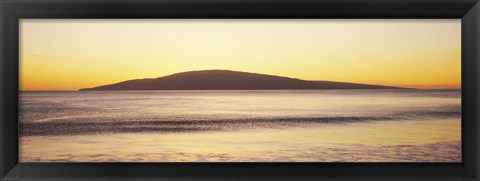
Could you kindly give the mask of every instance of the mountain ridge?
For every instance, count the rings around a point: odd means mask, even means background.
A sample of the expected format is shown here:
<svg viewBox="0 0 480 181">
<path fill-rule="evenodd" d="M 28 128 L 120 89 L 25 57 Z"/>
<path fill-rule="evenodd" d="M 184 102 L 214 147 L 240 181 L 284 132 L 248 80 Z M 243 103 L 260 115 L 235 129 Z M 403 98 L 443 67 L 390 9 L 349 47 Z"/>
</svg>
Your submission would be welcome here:
<svg viewBox="0 0 480 181">
<path fill-rule="evenodd" d="M 401 87 L 353 83 L 329 81 L 319 81 L 303 80 L 296 78 L 285 77 L 281 76 L 247 72 L 215 69 L 213 70 L 201 70 L 182 72 L 156 78 L 133 79 L 111 84 L 88 88 L 79 89 L 80 91 L 99 90 L 264 90 L 287 89 L 406 89 Z"/>
</svg>

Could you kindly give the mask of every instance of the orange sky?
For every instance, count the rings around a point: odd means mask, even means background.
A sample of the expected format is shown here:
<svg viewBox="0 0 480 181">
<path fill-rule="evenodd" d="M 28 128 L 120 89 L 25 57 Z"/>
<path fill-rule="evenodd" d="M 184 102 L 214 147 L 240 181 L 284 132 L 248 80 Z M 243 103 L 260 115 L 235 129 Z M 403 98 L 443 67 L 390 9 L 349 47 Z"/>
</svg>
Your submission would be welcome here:
<svg viewBox="0 0 480 181">
<path fill-rule="evenodd" d="M 276 20 L 44 20 L 22 19 L 20 23 L 20 90 L 75 90 L 139 78 L 154 78 L 184 71 L 214 69 L 224 69 L 277 75 L 310 80 L 324 80 L 400 86 L 418 88 L 460 88 L 461 43 L 460 20 Z"/>
</svg>

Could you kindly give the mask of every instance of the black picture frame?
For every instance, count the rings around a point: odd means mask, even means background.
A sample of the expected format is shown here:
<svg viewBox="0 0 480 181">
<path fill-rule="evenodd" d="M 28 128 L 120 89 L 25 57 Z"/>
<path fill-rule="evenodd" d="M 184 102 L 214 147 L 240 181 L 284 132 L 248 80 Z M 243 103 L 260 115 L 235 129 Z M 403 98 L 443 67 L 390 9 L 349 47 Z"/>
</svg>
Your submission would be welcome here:
<svg viewBox="0 0 480 181">
<path fill-rule="evenodd" d="M 1 30 L 0 37 L 0 138 L 0 180 L 7 180 L 441 180 L 470 181 L 479 180 L 479 150 L 479 93 L 480 46 L 480 5 L 478 0 L 240 0 L 76 0 L 0 0 L 0 22 Z M 18 163 L 18 121 L 19 23 L 21 18 L 44 19 L 76 19 L 105 18 L 109 19 L 136 18 L 178 18 L 253 19 L 257 18 L 266 19 L 311 19 L 315 18 L 334 19 L 451 19 L 461 19 L 462 41 L 462 163 Z"/>
</svg>

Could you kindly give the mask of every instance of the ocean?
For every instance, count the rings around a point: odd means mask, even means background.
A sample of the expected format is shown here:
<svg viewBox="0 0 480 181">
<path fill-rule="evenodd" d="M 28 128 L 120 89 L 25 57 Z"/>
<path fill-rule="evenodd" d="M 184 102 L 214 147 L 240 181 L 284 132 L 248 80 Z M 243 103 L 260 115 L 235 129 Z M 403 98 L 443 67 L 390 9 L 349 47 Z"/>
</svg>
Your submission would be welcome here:
<svg viewBox="0 0 480 181">
<path fill-rule="evenodd" d="M 77 91 L 55 92 L 20 92 L 19 102 L 19 162 L 461 162 L 461 90 L 433 90 L 393 89 L 390 90 L 233 90 L 185 91 Z"/>
</svg>

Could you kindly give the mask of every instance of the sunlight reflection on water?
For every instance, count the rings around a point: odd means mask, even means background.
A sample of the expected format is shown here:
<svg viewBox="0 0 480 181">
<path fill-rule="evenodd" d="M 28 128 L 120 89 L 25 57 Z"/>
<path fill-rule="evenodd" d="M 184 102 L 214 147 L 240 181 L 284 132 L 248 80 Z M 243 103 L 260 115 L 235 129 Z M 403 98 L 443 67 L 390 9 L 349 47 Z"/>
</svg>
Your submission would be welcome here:
<svg viewBox="0 0 480 181">
<path fill-rule="evenodd" d="M 262 161 L 353 162 L 461 162 L 460 91 L 419 91 L 349 90 L 339 91 L 325 90 L 323 91 L 162 91 L 114 92 L 22 92 L 20 99 L 20 162 L 172 162 L 177 161 L 194 162 L 239 161 L 243 162 Z"/>
</svg>

